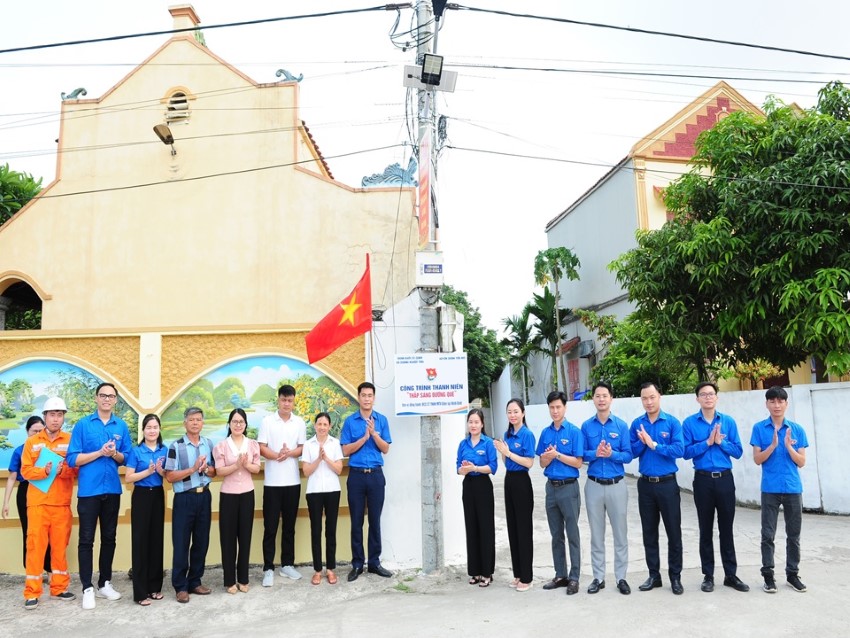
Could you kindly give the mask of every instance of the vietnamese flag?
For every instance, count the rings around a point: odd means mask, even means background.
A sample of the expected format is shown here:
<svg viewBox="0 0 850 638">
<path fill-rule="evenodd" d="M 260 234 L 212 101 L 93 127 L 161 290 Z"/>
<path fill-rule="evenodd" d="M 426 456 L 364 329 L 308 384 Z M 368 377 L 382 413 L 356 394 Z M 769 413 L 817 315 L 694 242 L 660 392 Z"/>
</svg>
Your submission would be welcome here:
<svg viewBox="0 0 850 638">
<path fill-rule="evenodd" d="M 366 270 L 352 292 L 327 314 L 305 337 L 308 361 L 311 364 L 324 358 L 352 339 L 371 330 L 372 324 L 372 312 L 369 255 L 366 255 Z"/>
</svg>

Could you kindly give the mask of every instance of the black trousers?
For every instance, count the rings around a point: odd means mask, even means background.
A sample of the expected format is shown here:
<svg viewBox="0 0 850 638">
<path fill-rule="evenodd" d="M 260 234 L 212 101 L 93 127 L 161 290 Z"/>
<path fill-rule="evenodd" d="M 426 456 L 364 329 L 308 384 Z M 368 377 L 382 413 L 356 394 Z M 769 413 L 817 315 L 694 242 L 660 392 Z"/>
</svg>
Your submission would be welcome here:
<svg viewBox="0 0 850 638">
<path fill-rule="evenodd" d="M 98 496 L 78 497 L 77 508 L 79 523 L 78 552 L 78 561 L 80 573 L 80 579 L 83 591 L 93 586 L 93 548 L 98 522 L 100 527 L 99 574 L 97 584 L 98 588 L 103 587 L 107 581 L 112 581 L 112 571 L 116 542 L 117 525 L 120 505 L 120 494 L 103 494 Z"/>
<path fill-rule="evenodd" d="M 163 547 L 165 503 L 163 487 L 146 487 L 134 486 L 131 499 L 131 533 L 133 584 L 133 597 L 135 602 L 148 598 L 150 594 L 161 592 L 163 583 Z"/>
<path fill-rule="evenodd" d="M 528 472 L 522 471 L 508 471 L 505 478 L 504 487 L 507 527 L 511 556 L 513 575 L 523 583 L 531 583 L 533 578 L 533 526 L 532 517 L 534 501 L 532 484 Z"/>
<path fill-rule="evenodd" d="M 324 513 L 325 522 L 326 567 L 331 570 L 336 569 L 336 535 L 340 496 L 340 491 L 324 492 L 308 493 L 306 497 L 310 519 L 311 533 L 311 545 L 314 571 L 318 572 L 322 570 L 322 521 Z"/>
<path fill-rule="evenodd" d="M 264 520 L 263 551 L 264 571 L 274 569 L 275 543 L 279 524 L 282 518 L 281 551 L 281 566 L 294 565 L 295 552 L 294 547 L 295 527 L 299 504 L 301 487 L 300 483 L 292 486 L 265 486 L 263 494 L 263 514 Z"/>
<path fill-rule="evenodd" d="M 17 486 L 16 497 L 16 503 L 23 535 L 23 563 L 25 569 L 26 567 L 27 543 L 28 516 L 27 515 L 27 496 L 29 483 L 23 483 L 19 482 Z M 43 564 L 45 573 L 52 573 L 50 558 L 50 546 L 48 545 L 45 555 Z"/>
<path fill-rule="evenodd" d="M 682 568 L 683 556 L 681 521 L 680 491 L 676 478 L 658 483 L 652 483 L 641 477 L 638 481 L 638 500 L 646 562 L 650 577 L 656 579 L 660 578 L 659 525 L 662 520 L 668 540 L 668 573 L 670 578 L 680 578 Z"/>
<path fill-rule="evenodd" d="M 715 513 L 716 511 L 719 534 L 720 554 L 725 576 L 735 576 L 737 569 L 736 553 L 734 544 L 733 531 L 736 503 L 736 493 L 734 479 L 732 473 L 716 478 L 695 473 L 693 485 L 693 495 L 698 518 L 699 530 L 699 548 L 702 573 L 706 576 L 713 577 L 715 567 L 714 546 L 713 542 Z"/>
<path fill-rule="evenodd" d="M 176 592 L 193 590 L 202 584 L 202 580 L 205 570 L 205 561 L 209 544 L 211 520 L 211 496 L 209 488 L 199 493 L 194 491 L 175 493 L 173 502 L 172 519 L 172 542 L 173 546 L 172 585 Z"/>
<path fill-rule="evenodd" d="M 468 572 L 469 576 L 480 576 L 491 577 L 495 569 L 495 525 L 494 494 L 492 481 L 488 475 L 466 475 L 463 480 L 462 500 L 466 535 L 466 541 Z"/>
<path fill-rule="evenodd" d="M 249 580 L 249 570 L 250 548 L 253 526 L 255 499 L 254 491 L 250 490 L 241 494 L 220 493 L 219 516 L 219 528 L 224 586 L 229 587 L 237 583 L 248 584 Z"/>
</svg>

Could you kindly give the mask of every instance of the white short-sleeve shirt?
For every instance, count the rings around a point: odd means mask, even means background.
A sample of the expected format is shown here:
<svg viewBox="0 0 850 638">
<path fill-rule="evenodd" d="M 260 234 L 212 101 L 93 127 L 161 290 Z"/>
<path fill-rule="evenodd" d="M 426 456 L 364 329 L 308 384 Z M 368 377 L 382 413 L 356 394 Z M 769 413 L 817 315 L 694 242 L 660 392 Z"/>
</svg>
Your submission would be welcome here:
<svg viewBox="0 0 850 638">
<path fill-rule="evenodd" d="M 306 494 L 341 491 L 339 477 L 329 466 L 326 461 L 322 461 L 311 475 L 307 477 Z M 333 461 L 342 460 L 343 454 L 339 440 L 329 435 L 324 445 L 326 456 Z M 315 436 L 305 443 L 302 454 L 302 462 L 311 463 L 319 457 L 319 442 Z"/>
<path fill-rule="evenodd" d="M 298 415 L 291 414 L 289 420 L 285 421 L 276 412 L 265 417 L 261 423 L 258 433 L 258 443 L 267 445 L 272 452 L 278 452 L 285 443 L 290 450 L 306 443 L 306 424 Z M 264 458 L 264 485 L 274 487 L 298 485 L 300 481 L 298 458 L 291 456 L 284 460 L 278 461 Z"/>
</svg>

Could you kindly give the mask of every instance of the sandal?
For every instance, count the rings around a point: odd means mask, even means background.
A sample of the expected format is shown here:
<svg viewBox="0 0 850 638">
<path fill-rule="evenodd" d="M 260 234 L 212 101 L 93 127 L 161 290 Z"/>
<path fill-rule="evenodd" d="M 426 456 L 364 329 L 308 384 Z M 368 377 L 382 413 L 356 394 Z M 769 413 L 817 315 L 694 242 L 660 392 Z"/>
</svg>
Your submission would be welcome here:
<svg viewBox="0 0 850 638">
<path fill-rule="evenodd" d="M 321 583 L 322 576 L 322 572 L 315 572 L 310 582 L 314 585 L 320 585 Z"/>
<path fill-rule="evenodd" d="M 482 581 L 482 577 L 478 576 L 471 576 L 468 582 L 469 585 L 473 585 L 478 584 Z"/>
<path fill-rule="evenodd" d="M 228 587 L 227 586 L 226 592 L 229 594 L 236 594 L 238 590 L 236 585 L 235 584 Z"/>
<path fill-rule="evenodd" d="M 249 590 L 249 585 L 247 584 L 237 583 L 237 587 L 239 591 L 243 593 L 247 593 Z"/>
<path fill-rule="evenodd" d="M 484 588 L 489 586 L 492 582 L 492 576 L 488 577 L 481 577 L 478 585 L 480 588 Z"/>
<path fill-rule="evenodd" d="M 510 584 L 509 582 L 509 587 L 514 588 L 515 588 L 519 585 L 520 581 L 519 578 L 514 578 Z"/>
<path fill-rule="evenodd" d="M 151 601 L 152 602 L 150 598 L 146 598 L 135 602 L 141 606 L 147 606 L 151 605 Z"/>
<path fill-rule="evenodd" d="M 330 585 L 334 585 L 337 584 L 338 580 L 337 576 L 335 574 L 332 570 L 328 569 L 327 572 L 327 580 Z"/>
<path fill-rule="evenodd" d="M 154 592 L 149 595 L 149 598 L 153 600 L 162 600 L 164 596 L 161 592 Z"/>
</svg>

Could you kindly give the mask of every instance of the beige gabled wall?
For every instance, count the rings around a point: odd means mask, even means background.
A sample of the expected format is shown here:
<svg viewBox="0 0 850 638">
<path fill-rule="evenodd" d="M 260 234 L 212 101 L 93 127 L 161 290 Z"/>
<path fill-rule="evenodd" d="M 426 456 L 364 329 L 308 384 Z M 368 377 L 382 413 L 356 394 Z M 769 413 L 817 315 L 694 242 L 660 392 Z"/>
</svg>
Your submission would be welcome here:
<svg viewBox="0 0 850 638">
<path fill-rule="evenodd" d="M 173 38 L 101 98 L 64 103 L 58 180 L 0 230 L 0 277 L 11 270 L 24 273 L 51 297 L 43 301 L 42 329 L 102 329 L 313 324 L 350 291 L 365 267 L 365 253 L 372 253 L 373 303 L 390 306 L 412 289 L 414 269 L 409 237 L 415 230 L 414 189 L 354 189 L 333 181 L 298 117 L 298 84 L 257 85 L 188 37 Z M 152 126 L 164 122 L 167 98 L 176 88 L 189 93 L 190 123 L 171 125 L 176 156 L 155 137 Z"/>
</svg>

